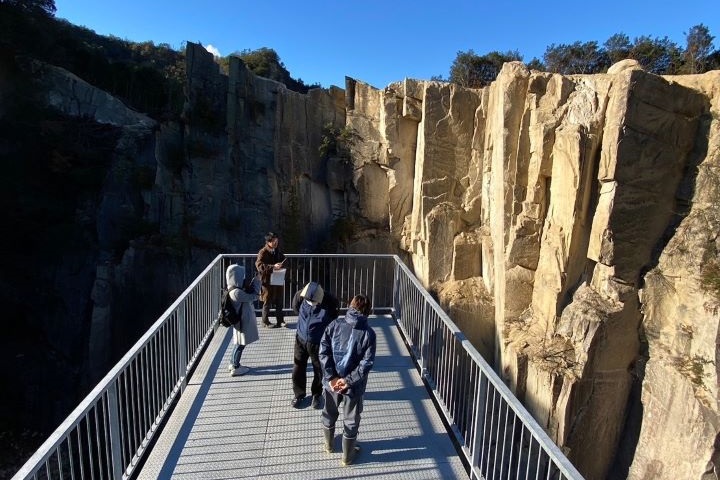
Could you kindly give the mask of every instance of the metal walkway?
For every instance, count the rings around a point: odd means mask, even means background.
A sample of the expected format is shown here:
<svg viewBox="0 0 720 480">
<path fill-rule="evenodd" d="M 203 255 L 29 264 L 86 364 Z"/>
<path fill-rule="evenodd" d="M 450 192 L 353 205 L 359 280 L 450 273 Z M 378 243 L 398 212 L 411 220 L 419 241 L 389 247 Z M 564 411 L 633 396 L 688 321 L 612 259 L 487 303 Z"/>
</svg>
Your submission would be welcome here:
<svg viewBox="0 0 720 480">
<path fill-rule="evenodd" d="M 467 465 L 473 479 L 582 480 L 582 476 L 397 255 L 324 254 L 290 255 L 283 308 L 289 312 L 290 296 L 313 278 L 329 288 L 339 298 L 351 298 L 358 291 L 369 296 L 376 314 L 392 313 L 393 317 L 373 317 L 380 343 L 375 371 L 371 374 L 359 440 L 365 446 L 356 466 L 340 468 L 340 454 L 326 455 L 321 448 L 321 428 L 317 410 L 289 408 L 294 328 L 262 330 L 261 341 L 248 347 L 243 359 L 253 370 L 249 376 L 233 378 L 227 375 L 230 336 L 227 330 L 216 331 L 219 296 L 229 264 L 241 264 L 252 272 L 256 254 L 221 254 L 215 258 L 84 398 L 14 476 L 14 480 L 174 478 L 230 478 L 271 476 L 275 478 L 468 478 L 463 467 Z"/>
<path fill-rule="evenodd" d="M 370 323 L 377 334 L 376 364 L 370 374 L 358 439 L 362 450 L 352 466 L 340 466 L 341 451 L 342 412 L 336 430 L 336 453 L 328 454 L 323 451 L 320 412 L 310 407 L 309 395 L 301 410 L 290 407 L 292 396 L 291 376 L 296 319 L 287 317 L 287 329 L 260 329 L 260 341 L 250 345 L 244 350 L 242 363 L 252 369 L 243 377 L 229 377 L 227 369 L 232 348 L 230 331 L 220 327 L 201 359 L 177 405 L 138 475 L 140 479 L 224 479 L 251 478 L 300 479 L 367 478 L 398 479 L 439 479 L 468 478 L 468 474 L 416 369 L 393 319 L 388 316 L 370 316 Z M 308 389 L 313 375 L 308 368 Z"/>
</svg>

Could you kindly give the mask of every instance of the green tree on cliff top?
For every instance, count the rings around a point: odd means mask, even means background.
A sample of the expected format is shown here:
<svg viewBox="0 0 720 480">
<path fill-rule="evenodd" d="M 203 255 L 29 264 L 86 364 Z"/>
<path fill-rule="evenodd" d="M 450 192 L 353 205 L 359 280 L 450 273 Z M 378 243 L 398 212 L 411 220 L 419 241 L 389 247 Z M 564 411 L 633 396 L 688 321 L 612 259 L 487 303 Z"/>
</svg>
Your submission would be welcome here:
<svg viewBox="0 0 720 480">
<path fill-rule="evenodd" d="M 0 2 L 29 12 L 36 13 L 41 12 L 50 15 L 54 15 L 56 11 L 55 0 L 0 0 Z"/>
</svg>

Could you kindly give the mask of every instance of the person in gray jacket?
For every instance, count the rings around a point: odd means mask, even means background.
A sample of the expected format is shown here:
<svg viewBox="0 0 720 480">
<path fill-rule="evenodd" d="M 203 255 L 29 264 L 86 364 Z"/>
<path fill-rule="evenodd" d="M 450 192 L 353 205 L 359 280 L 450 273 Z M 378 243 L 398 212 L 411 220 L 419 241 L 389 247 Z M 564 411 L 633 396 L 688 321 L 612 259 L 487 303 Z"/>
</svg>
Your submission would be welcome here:
<svg viewBox="0 0 720 480">
<path fill-rule="evenodd" d="M 339 415 L 338 408 L 342 401 L 344 417 L 344 428 L 342 442 L 342 465 L 348 465 L 352 463 L 359 449 L 356 442 L 363 406 L 363 396 L 365 392 L 369 373 L 373 366 L 376 352 L 376 335 L 373 329 L 369 326 L 367 317 L 371 310 L 369 299 L 364 295 L 356 295 L 352 300 L 345 316 L 337 318 L 326 328 L 321 341 L 319 356 L 323 372 L 323 389 L 324 405 L 321 417 L 326 451 L 330 453 L 334 452 L 333 442 L 336 422 Z"/>
<path fill-rule="evenodd" d="M 259 340 L 259 336 L 253 302 L 257 300 L 261 286 L 260 281 L 256 276 L 248 282 L 245 278 L 245 266 L 234 264 L 228 267 L 226 271 L 226 279 L 227 287 L 230 291 L 229 295 L 233 305 L 242 318 L 233 327 L 233 341 L 234 345 L 231 357 L 231 361 L 228 367 L 230 376 L 237 376 L 246 374 L 250 369 L 246 366 L 241 365 L 240 361 L 244 348 L 249 344 Z"/>
</svg>

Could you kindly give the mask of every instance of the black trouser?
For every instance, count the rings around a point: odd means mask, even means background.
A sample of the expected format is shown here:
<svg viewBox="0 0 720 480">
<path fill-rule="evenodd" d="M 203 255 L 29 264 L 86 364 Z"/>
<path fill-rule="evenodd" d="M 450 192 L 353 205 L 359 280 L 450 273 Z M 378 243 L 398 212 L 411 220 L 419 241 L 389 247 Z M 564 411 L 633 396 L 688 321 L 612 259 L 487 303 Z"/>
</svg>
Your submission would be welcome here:
<svg viewBox="0 0 720 480">
<path fill-rule="evenodd" d="M 313 370 L 313 379 L 311 385 L 311 393 L 313 396 L 322 394 L 322 375 L 321 364 L 319 358 L 319 349 L 321 345 L 303 341 L 296 335 L 295 339 L 294 354 L 294 364 L 292 374 L 292 378 L 293 390 L 295 397 L 306 396 L 307 367 L 308 357 L 311 361 Z"/>
<path fill-rule="evenodd" d="M 282 325 L 284 322 L 282 301 L 283 293 L 283 286 L 268 285 L 270 286 L 264 286 L 263 288 L 267 289 L 265 300 L 262 307 L 262 322 L 266 325 L 270 323 L 269 318 L 270 307 L 274 306 L 276 322 L 278 326 Z"/>
</svg>

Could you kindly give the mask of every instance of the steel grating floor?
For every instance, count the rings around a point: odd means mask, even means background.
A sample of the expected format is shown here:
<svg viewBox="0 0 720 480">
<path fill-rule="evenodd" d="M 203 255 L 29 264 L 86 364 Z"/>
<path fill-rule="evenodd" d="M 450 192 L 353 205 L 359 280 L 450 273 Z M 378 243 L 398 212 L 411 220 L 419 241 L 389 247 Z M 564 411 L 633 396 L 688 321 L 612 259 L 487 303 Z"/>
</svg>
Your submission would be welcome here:
<svg viewBox="0 0 720 480">
<path fill-rule="evenodd" d="M 220 327 L 190 380 L 186 389 L 138 475 L 139 479 L 228 479 L 251 478 L 294 479 L 376 478 L 381 479 L 439 479 L 468 478 L 466 471 L 409 355 L 393 319 L 388 316 L 372 316 L 369 321 L 377 334 L 376 364 L 370 374 L 358 439 L 361 450 L 353 466 L 340 466 L 341 451 L 342 412 L 336 428 L 336 453 L 328 454 L 323 451 L 320 411 L 310 407 L 309 392 L 302 409 L 290 407 L 292 396 L 291 375 L 295 329 L 295 317 L 287 318 L 287 328 L 273 329 L 260 328 L 260 340 L 244 349 L 242 363 L 252 369 L 246 376 L 230 378 L 227 369 L 232 348 L 230 331 Z M 312 371 L 308 368 L 308 389 L 312 378 Z"/>
</svg>

